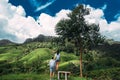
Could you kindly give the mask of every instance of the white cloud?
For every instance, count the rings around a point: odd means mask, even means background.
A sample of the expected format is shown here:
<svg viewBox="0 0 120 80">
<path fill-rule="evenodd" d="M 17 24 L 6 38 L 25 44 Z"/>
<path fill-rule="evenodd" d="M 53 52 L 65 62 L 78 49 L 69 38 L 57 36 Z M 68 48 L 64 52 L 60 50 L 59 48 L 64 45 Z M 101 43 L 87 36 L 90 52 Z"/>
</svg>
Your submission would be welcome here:
<svg viewBox="0 0 120 80">
<path fill-rule="evenodd" d="M 58 22 L 63 18 L 68 18 L 66 14 L 67 14 L 72 11 L 68 10 L 63 10 L 65 9 L 62 10 L 55 15 L 55 17 L 53 17 L 47 14 L 43 13 L 40 15 L 37 22 L 40 23 L 41 27 L 42 25 L 41 29 L 42 33 L 46 35 L 48 35 L 51 36 L 49 35 L 55 36 L 56 35 L 55 32 L 55 27 Z"/>
<path fill-rule="evenodd" d="M 9 22 L 9 27 L 6 28 L 7 31 L 11 34 L 16 36 L 21 43 L 23 41 L 27 38 L 32 38 L 38 36 L 41 32 L 39 26 L 35 20 L 31 17 L 30 16 L 26 18 L 24 17 L 18 16 L 20 15 L 15 15 Z"/>
<path fill-rule="evenodd" d="M 17 7 L 9 3 L 8 4 L 8 0 L 0 0 L 0 29 L 0 39 L 8 39 L 12 41 L 21 43 L 25 41 L 28 38 L 33 38 L 39 35 L 39 34 L 43 34 L 49 36 L 55 36 L 55 25 L 63 18 L 68 18 L 66 14 L 67 14 L 72 11 L 69 10 L 64 10 L 64 9 L 57 13 L 54 17 L 44 13 L 40 14 L 37 21 L 35 21 L 33 17 L 29 16 L 28 17 L 24 16 L 26 15 L 24 8 L 21 6 L 17 6 Z M 112 38 L 120 41 L 119 35 L 120 37 L 120 15 L 117 20 L 110 23 L 109 24 L 105 18 L 104 19 L 104 14 L 102 9 L 95 9 L 89 6 L 86 6 L 92 9 L 91 10 L 90 14 L 91 15 L 85 16 L 87 22 L 88 21 L 90 23 L 95 23 L 100 25 L 100 31 L 101 33 L 109 38 Z M 41 24 L 38 24 L 39 23 Z"/>
<path fill-rule="evenodd" d="M 22 42 L 26 39 L 28 38 L 32 38 L 37 36 L 41 33 L 40 30 L 39 26 L 35 20 L 32 17 L 28 16 L 30 17 L 25 17 L 26 14 L 22 6 L 18 6 L 16 7 L 9 3 L 7 3 L 9 2 L 5 0 L 1 0 L 0 3 L 0 9 L 3 9 L 1 10 L 0 11 L 0 21 L 1 25 L 0 23 L 1 28 L 0 33 L 1 33 L 0 35 L 0 39 L 10 39 L 12 41 L 21 43 Z"/>
<path fill-rule="evenodd" d="M 91 9 L 91 11 L 89 15 L 85 16 L 85 20 L 89 23 L 92 24 L 90 23 L 94 23 L 99 24 L 100 28 L 100 30 L 101 34 L 107 37 L 108 38 L 113 39 L 117 41 L 120 41 L 120 36 L 119 38 L 120 34 L 120 15 L 116 21 L 112 21 L 111 23 L 108 23 L 106 19 L 104 18 L 104 14 L 102 9 L 96 9 L 92 7 L 91 7 L 88 5 L 87 7 Z"/>
<path fill-rule="evenodd" d="M 16 12 L 18 15 L 25 16 L 26 14 L 22 6 L 18 6 L 16 10 Z"/>
<path fill-rule="evenodd" d="M 33 17 L 30 16 L 26 17 L 24 16 L 26 15 L 25 11 L 22 6 L 16 6 L 18 7 L 11 5 L 13 4 L 8 3 L 8 1 L 6 0 L 0 0 L 0 27 L 1 25 L 0 34 L 1 32 L 0 37 L 0 39 L 8 39 L 12 41 L 21 43 L 25 41 L 28 38 L 33 38 L 39 35 L 40 34 L 48 35 L 51 36 L 55 36 L 55 32 L 54 29 L 57 22 L 62 18 L 66 18 L 66 13 L 71 12 L 68 10 L 61 10 L 61 11 L 57 13 L 55 17 L 49 16 L 49 15 L 44 13 L 40 14 L 40 15 L 37 21 L 35 21 Z M 38 23 L 39 21 L 40 25 Z"/>
</svg>

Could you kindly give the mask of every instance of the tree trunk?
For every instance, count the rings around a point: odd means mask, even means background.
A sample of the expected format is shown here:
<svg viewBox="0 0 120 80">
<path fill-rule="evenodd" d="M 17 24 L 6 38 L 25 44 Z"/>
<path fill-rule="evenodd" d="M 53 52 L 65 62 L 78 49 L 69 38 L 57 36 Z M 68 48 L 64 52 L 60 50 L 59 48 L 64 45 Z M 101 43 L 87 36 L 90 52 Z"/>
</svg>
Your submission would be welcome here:
<svg viewBox="0 0 120 80">
<path fill-rule="evenodd" d="M 82 47 L 80 50 L 80 77 L 83 77 L 82 70 Z"/>
</svg>

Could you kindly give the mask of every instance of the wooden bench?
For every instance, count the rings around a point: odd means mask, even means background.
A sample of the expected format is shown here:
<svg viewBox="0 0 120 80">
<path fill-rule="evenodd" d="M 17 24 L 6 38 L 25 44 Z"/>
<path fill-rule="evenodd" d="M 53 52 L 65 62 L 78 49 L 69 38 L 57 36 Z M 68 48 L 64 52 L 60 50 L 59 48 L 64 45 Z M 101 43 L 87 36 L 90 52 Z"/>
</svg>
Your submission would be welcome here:
<svg viewBox="0 0 120 80">
<path fill-rule="evenodd" d="M 71 72 L 67 71 L 58 71 L 58 80 L 60 80 L 60 74 L 64 74 L 65 76 L 65 80 L 67 80 L 69 74 L 71 74 Z"/>
</svg>

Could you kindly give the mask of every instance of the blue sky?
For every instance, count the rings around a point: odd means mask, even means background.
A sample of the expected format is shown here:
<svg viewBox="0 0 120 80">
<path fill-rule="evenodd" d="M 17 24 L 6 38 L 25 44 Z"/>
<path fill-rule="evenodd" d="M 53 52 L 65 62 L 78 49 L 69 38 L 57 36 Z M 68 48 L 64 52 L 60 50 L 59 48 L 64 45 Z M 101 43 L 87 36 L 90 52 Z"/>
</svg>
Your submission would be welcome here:
<svg viewBox="0 0 120 80">
<path fill-rule="evenodd" d="M 120 7 L 119 2 L 120 4 L 120 0 L 0 0 L 0 23 L 1 28 L 0 33 L 0 39 L 8 39 L 14 42 L 22 43 L 23 42 L 28 38 L 33 38 L 41 34 L 47 35 L 52 36 L 50 35 L 54 36 L 56 35 L 54 30 L 55 26 L 59 20 L 63 18 L 67 18 L 67 14 L 74 8 L 79 4 L 83 4 L 87 6 L 87 7 L 91 9 L 91 11 L 90 15 L 86 16 L 85 17 L 86 21 L 90 23 L 95 23 L 100 24 L 100 30 L 101 34 L 106 36 L 107 38 L 117 40 L 115 41 L 120 41 L 120 37 L 119 39 L 120 33 Z"/>
<path fill-rule="evenodd" d="M 116 20 L 118 16 L 115 16 L 118 14 L 120 17 L 119 13 L 120 15 L 120 0 L 65 0 L 67 1 L 63 0 L 9 0 L 9 2 L 16 6 L 20 5 L 23 6 L 23 7 L 25 10 L 27 14 L 27 16 L 31 16 L 36 17 L 40 15 L 42 13 L 46 13 L 52 16 L 53 16 L 62 9 L 68 9 L 72 10 L 76 5 L 77 4 L 84 4 L 89 5 L 95 8 L 101 8 L 105 5 L 106 5 L 106 9 L 104 11 L 105 17 L 109 23 L 110 22 Z M 41 7 L 41 8 L 39 11 L 39 7 Z M 45 7 L 42 8 L 42 6 L 43 6 Z M 52 4 L 47 4 L 50 3 Z M 37 9 L 38 7 L 38 10 L 35 9 Z"/>
</svg>

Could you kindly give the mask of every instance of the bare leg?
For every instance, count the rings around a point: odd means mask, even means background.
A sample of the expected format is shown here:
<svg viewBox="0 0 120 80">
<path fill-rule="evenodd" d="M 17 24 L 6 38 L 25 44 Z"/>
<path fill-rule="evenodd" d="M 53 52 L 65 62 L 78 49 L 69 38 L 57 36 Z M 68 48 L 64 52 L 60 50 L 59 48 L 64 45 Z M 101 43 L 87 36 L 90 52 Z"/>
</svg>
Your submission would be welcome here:
<svg viewBox="0 0 120 80">
<path fill-rule="evenodd" d="M 53 72 L 52 76 L 54 77 L 55 73 Z"/>
<path fill-rule="evenodd" d="M 53 74 L 54 73 L 50 72 L 50 80 L 52 80 Z"/>
<path fill-rule="evenodd" d="M 58 61 L 56 64 L 56 71 L 58 71 L 59 63 Z"/>
</svg>

